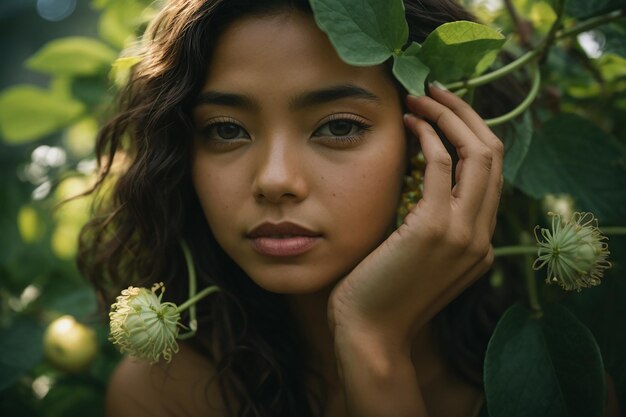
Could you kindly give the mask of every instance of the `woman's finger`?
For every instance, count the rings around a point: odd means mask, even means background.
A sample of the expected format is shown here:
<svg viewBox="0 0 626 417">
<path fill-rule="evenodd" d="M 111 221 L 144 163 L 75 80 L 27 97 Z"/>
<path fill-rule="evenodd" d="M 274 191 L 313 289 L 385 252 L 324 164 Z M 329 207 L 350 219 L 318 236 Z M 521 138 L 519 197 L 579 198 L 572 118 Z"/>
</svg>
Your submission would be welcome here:
<svg viewBox="0 0 626 417">
<path fill-rule="evenodd" d="M 492 233 L 495 228 L 497 214 L 503 182 L 502 174 L 504 147 L 502 142 L 491 130 L 484 121 L 474 110 L 471 106 L 452 93 L 436 87 L 431 86 L 429 92 L 433 98 L 453 111 L 459 118 L 463 120 L 482 142 L 486 144 L 492 151 L 492 160 L 491 171 L 479 221 L 479 226 L 485 225 Z"/>
<path fill-rule="evenodd" d="M 446 207 L 450 207 L 450 203 L 452 183 L 452 159 L 442 142 L 440 138 L 431 126 L 424 120 L 410 114 L 404 116 L 405 124 L 419 140 L 422 152 L 426 162 L 426 167 L 424 175 L 424 184 L 423 197 L 424 201 L 431 202 L 441 208 Z"/>
<path fill-rule="evenodd" d="M 481 141 L 462 119 L 457 116 L 451 109 L 431 98 L 426 96 L 418 97 L 408 96 L 407 104 L 411 110 L 419 116 L 423 116 L 437 125 L 456 149 L 459 157 L 459 163 L 457 167 L 457 182 L 452 193 L 459 200 L 458 204 L 467 221 L 474 222 L 481 209 L 489 181 L 492 159 L 492 150 Z"/>
</svg>

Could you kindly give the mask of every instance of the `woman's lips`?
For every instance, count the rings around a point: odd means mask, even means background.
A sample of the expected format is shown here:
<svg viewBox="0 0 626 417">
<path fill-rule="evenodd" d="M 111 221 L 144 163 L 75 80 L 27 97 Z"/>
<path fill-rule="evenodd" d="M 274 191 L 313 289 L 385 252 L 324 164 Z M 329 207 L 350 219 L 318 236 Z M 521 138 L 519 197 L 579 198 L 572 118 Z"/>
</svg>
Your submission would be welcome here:
<svg viewBox="0 0 626 417">
<path fill-rule="evenodd" d="M 290 237 L 259 237 L 250 239 L 251 244 L 254 249 L 261 254 L 267 256 L 281 257 L 296 256 L 304 253 L 311 249 L 316 242 L 320 239 L 319 237 L 301 236 L 292 236 Z"/>
<path fill-rule="evenodd" d="M 246 235 L 253 249 L 262 255 L 276 257 L 285 257 L 301 255 L 310 250 L 321 238 L 321 234 L 312 231 L 306 228 L 290 222 L 275 223 L 264 223 L 254 229 Z"/>
</svg>

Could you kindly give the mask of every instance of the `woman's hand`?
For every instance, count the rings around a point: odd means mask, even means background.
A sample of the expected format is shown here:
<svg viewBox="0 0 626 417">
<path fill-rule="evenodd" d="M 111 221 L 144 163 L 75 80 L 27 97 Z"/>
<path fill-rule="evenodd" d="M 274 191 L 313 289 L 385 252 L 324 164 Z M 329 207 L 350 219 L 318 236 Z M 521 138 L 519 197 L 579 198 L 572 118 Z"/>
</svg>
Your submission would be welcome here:
<svg viewBox="0 0 626 417">
<path fill-rule="evenodd" d="M 343 384 L 346 403 L 349 415 L 361 417 L 424 417 L 428 414 L 411 357 L 411 346 L 418 330 L 467 287 L 488 270 L 493 260 L 493 252 L 490 242 L 495 226 L 502 182 L 503 145 L 471 107 L 453 94 L 436 88 L 430 88 L 431 97 L 407 97 L 407 105 L 414 114 L 405 116 L 405 124 L 419 140 L 426 163 L 423 197 L 405 218 L 404 223 L 337 285 L 331 294 L 328 306 L 329 323 L 333 332 L 338 369 Z M 455 147 L 459 158 L 455 173 L 455 185 L 452 186 L 453 163 L 451 157 L 438 135 L 427 121 L 435 124 Z"/>
<path fill-rule="evenodd" d="M 471 107 L 452 93 L 431 87 L 429 97 L 407 97 L 407 105 L 413 114 L 405 116 L 405 124 L 419 140 L 426 163 L 423 197 L 406 217 L 403 224 L 336 286 L 329 299 L 329 322 L 335 334 L 339 331 L 362 332 L 377 335 L 400 348 L 408 348 L 416 332 L 438 312 L 489 269 L 493 259 L 493 252 L 490 242 L 495 226 L 502 182 L 503 145 Z M 455 184 L 452 188 L 452 159 L 438 135 L 428 122 L 435 124 L 456 149 L 459 159 L 455 173 Z"/>
</svg>

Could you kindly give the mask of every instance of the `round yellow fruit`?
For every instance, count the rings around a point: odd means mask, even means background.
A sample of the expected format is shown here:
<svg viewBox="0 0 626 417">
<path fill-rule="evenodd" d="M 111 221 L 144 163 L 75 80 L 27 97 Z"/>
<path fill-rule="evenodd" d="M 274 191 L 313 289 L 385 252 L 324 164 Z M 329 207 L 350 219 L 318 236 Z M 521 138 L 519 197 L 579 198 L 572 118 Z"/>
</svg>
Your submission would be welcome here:
<svg viewBox="0 0 626 417">
<path fill-rule="evenodd" d="M 93 362 L 97 355 L 98 351 L 98 343 L 95 331 L 89 327 L 77 322 L 71 315 L 65 315 L 55 320 L 49 324 L 44 334 L 43 342 L 44 344 L 44 353 L 49 362 L 59 369 L 67 372 L 78 373 L 87 370 Z"/>
</svg>

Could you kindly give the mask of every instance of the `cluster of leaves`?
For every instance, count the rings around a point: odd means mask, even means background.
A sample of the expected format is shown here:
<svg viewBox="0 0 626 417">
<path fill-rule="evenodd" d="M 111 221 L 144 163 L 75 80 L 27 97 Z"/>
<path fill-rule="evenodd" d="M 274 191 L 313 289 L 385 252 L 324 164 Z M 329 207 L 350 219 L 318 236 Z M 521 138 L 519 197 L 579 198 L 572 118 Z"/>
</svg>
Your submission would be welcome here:
<svg viewBox="0 0 626 417">
<path fill-rule="evenodd" d="M 536 77 L 532 95 L 499 133 L 507 148 L 504 173 L 506 181 L 494 246 L 531 245 L 529 233 L 537 223 L 545 223 L 547 196 L 568 195 L 572 210 L 592 211 L 604 226 L 623 226 L 626 212 L 626 21 L 621 0 L 585 1 L 508 0 L 495 11 L 477 0 L 465 0 L 488 26 L 467 22 L 445 24 L 433 32 L 422 45 L 408 42 L 408 30 L 400 1 L 311 0 L 318 22 L 344 60 L 355 65 L 373 65 L 392 59 L 394 74 L 412 94 L 423 94 L 425 81 L 439 81 L 471 98 L 474 88 L 510 70 L 523 79 L 526 67 L 538 67 L 542 82 Z M 88 215 L 88 200 L 76 200 L 49 217 L 50 206 L 88 187 L 94 165 L 90 151 L 101 113 L 111 100 L 111 66 L 121 50 L 130 44 L 153 11 L 144 0 L 95 0 L 93 4 L 101 11 L 99 39 L 77 37 L 52 40 L 25 63 L 28 69 L 51 75 L 50 87 L 14 86 L 0 93 L 0 136 L 13 170 L 21 162 L 20 177 L 36 186 L 31 198 L 23 194 L 11 196 L 18 227 L 2 227 L 13 231 L 11 238 L 22 243 L 0 255 L 0 269 L 4 274 L 0 289 L 0 414 L 57 416 L 84 413 L 87 402 L 98 413 L 108 373 L 117 358 L 105 341 L 106 330 L 97 319 L 93 324 L 100 337 L 101 353 L 93 366 L 79 376 L 65 374 L 42 360 L 43 327 L 59 314 L 71 314 L 84 321 L 94 318 L 95 298 L 67 261 L 74 255 L 76 233 Z M 601 286 L 567 295 L 555 287 L 538 286 L 542 315 L 528 308 L 524 298 L 503 316 L 489 346 L 485 371 L 487 402 L 490 417 L 515 415 L 602 416 L 607 388 L 604 375 L 608 375 L 622 409 L 626 409 L 626 306 L 621 300 L 626 296 L 626 238 L 610 237 L 612 267 Z M 495 288 L 517 280 L 536 284 L 544 279 L 530 268 L 532 257 L 525 255 L 514 258 L 497 258 L 490 279 Z M 518 66 L 503 66 L 497 59 L 501 50 L 520 58 Z M 53 382 L 47 395 L 33 388 L 44 377 Z M 589 52 L 576 34 L 584 29 L 586 38 L 598 50 Z M 68 389 L 85 391 L 87 400 L 64 396 Z M 60 163 L 52 157 L 61 149 L 67 157 Z M 15 178 L 15 172 L 8 171 L 1 178 Z M 29 162 L 23 160 L 26 151 L 33 151 Z"/>
</svg>

